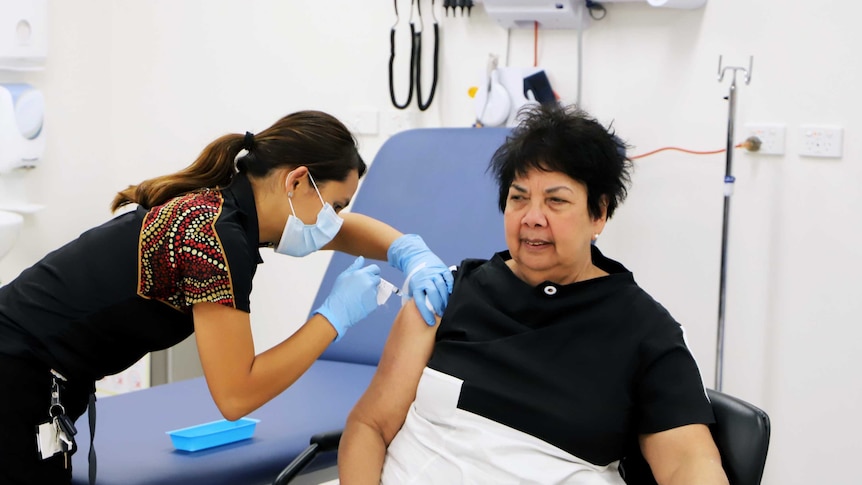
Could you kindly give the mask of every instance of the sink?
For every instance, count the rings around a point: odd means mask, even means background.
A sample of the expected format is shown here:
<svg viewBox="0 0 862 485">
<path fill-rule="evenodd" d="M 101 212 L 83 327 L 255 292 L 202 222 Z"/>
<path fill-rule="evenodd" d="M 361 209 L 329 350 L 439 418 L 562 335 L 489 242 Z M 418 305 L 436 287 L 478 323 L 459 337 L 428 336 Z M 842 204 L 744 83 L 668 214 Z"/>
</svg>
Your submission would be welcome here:
<svg viewBox="0 0 862 485">
<path fill-rule="evenodd" d="M 12 248 L 17 240 L 24 219 L 22 215 L 17 213 L 0 210 L 0 259 L 2 259 Z"/>
</svg>

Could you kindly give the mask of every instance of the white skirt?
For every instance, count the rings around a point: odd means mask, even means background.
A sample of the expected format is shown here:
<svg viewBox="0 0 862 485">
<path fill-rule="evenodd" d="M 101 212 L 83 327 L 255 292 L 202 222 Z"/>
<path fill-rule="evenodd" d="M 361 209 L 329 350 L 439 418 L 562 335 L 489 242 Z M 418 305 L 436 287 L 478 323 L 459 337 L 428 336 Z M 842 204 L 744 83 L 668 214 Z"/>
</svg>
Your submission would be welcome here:
<svg viewBox="0 0 862 485">
<path fill-rule="evenodd" d="M 405 423 L 388 448 L 381 482 L 386 485 L 477 484 L 538 484 L 625 485 L 618 472 L 618 461 L 605 466 L 594 465 L 535 437 L 475 414 L 457 408 L 462 383 L 460 379 L 426 367 L 418 385 L 416 398 L 409 410 Z"/>
</svg>

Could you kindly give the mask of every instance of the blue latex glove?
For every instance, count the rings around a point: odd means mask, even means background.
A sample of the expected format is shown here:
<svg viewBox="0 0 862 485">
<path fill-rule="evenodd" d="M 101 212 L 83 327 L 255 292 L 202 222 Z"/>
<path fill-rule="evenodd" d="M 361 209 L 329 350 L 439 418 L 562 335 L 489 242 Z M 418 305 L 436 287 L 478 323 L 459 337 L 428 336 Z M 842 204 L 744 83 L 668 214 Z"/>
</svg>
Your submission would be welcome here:
<svg viewBox="0 0 862 485">
<path fill-rule="evenodd" d="M 448 302 L 448 298 L 453 288 L 454 279 L 451 270 L 429 249 L 420 236 L 413 234 L 408 234 L 400 237 L 393 242 L 389 248 L 387 254 L 389 264 L 404 273 L 409 279 L 409 289 L 408 296 L 413 297 L 417 307 L 426 323 L 431 326 L 435 324 L 435 314 L 442 316 Z"/>
<path fill-rule="evenodd" d="M 377 308 L 377 288 L 380 283 L 380 268 L 374 263 L 363 268 L 364 258 L 360 255 L 349 267 L 336 278 L 331 292 L 321 306 L 313 313 L 318 313 L 325 317 L 335 329 L 338 334 L 336 341 L 340 340 L 349 328 L 367 316 Z"/>
</svg>

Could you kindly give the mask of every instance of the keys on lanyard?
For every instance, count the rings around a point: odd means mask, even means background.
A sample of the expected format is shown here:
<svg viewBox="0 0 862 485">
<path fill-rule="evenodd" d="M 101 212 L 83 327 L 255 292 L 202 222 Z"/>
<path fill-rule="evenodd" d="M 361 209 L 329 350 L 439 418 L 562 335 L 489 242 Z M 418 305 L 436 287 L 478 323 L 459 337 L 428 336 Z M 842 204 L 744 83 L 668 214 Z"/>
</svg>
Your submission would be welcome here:
<svg viewBox="0 0 862 485">
<path fill-rule="evenodd" d="M 52 380 L 51 403 L 48 412 L 50 418 L 52 418 L 52 424 L 55 429 L 59 447 L 64 456 L 64 468 L 69 469 L 69 453 L 74 452 L 74 435 L 78 432 L 73 422 L 65 413 L 65 409 L 60 401 L 59 388 L 59 384 L 58 379 L 63 378 L 55 374 Z"/>
</svg>

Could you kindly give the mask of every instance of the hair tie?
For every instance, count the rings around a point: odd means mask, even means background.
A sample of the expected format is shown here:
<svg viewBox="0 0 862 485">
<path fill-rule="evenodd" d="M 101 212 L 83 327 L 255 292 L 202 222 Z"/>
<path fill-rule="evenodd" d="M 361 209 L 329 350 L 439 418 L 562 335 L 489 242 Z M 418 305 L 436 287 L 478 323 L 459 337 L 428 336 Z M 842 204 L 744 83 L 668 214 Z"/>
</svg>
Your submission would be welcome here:
<svg viewBox="0 0 862 485">
<path fill-rule="evenodd" d="M 242 148 L 250 152 L 254 147 L 255 143 L 254 134 L 247 131 L 244 137 Z"/>
</svg>

